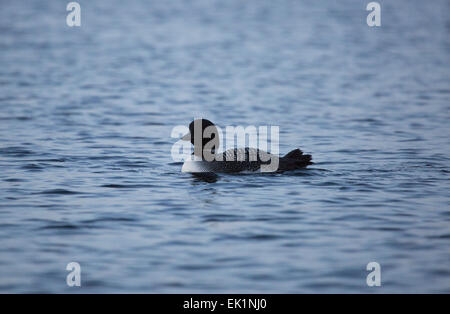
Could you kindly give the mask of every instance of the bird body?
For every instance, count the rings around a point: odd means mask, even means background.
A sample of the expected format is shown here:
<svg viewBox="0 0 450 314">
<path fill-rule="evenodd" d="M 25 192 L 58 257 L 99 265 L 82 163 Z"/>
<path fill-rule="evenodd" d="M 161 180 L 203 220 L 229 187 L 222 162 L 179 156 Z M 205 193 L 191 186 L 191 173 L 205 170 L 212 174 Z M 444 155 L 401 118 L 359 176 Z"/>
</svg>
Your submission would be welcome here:
<svg viewBox="0 0 450 314">
<path fill-rule="evenodd" d="M 219 142 L 218 135 L 208 137 L 208 141 L 205 141 L 204 130 L 209 127 L 214 131 L 215 127 L 213 123 L 205 119 L 200 119 L 192 122 L 189 127 L 190 133 L 184 136 L 182 140 L 189 140 L 194 146 L 194 152 L 191 159 L 185 161 L 182 167 L 182 172 L 195 173 L 203 173 L 207 172 L 220 173 L 255 172 L 278 172 L 303 168 L 312 164 L 311 159 L 311 155 L 306 155 L 299 149 L 294 150 L 282 157 L 254 148 L 238 148 L 230 149 L 220 153 L 214 154 L 214 148 L 205 148 L 212 146 L 207 144 L 213 140 L 217 147 Z M 208 132 L 209 135 L 214 134 L 214 132 Z M 200 127 L 196 126 L 195 123 L 200 124 Z"/>
</svg>

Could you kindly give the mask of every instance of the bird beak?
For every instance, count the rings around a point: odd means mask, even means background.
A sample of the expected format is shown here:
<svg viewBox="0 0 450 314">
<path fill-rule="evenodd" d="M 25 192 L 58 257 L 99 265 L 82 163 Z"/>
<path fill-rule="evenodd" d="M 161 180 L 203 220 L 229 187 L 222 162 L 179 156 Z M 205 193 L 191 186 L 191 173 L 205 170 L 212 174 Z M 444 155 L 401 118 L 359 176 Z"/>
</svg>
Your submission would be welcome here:
<svg viewBox="0 0 450 314">
<path fill-rule="evenodd" d="M 192 134 L 188 133 L 182 137 L 181 140 L 187 141 L 191 141 L 191 135 Z"/>
</svg>

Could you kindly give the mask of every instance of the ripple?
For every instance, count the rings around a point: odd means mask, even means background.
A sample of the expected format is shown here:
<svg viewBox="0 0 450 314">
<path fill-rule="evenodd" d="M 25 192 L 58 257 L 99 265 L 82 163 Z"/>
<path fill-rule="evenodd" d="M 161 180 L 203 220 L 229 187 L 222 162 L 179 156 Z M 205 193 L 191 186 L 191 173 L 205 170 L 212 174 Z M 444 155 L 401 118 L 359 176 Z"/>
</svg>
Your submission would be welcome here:
<svg viewBox="0 0 450 314">
<path fill-rule="evenodd" d="M 50 190 L 45 190 L 41 192 L 35 193 L 36 194 L 44 194 L 53 195 L 51 194 L 58 195 L 67 195 L 80 194 L 84 194 L 81 192 L 64 189 L 48 189 Z"/>
<path fill-rule="evenodd" d="M 149 184 L 106 184 L 99 186 L 102 187 L 119 189 L 135 189 L 144 188 L 155 187 L 155 185 Z"/>
<path fill-rule="evenodd" d="M 79 227 L 73 224 L 66 224 L 63 223 L 59 224 L 55 224 L 44 226 L 38 229 L 43 230 L 50 230 L 54 229 L 67 230 L 72 230 L 79 229 Z"/>
<path fill-rule="evenodd" d="M 35 164 L 28 164 L 23 166 L 20 168 L 27 170 L 36 171 L 40 171 L 44 169 L 45 169 L 45 167 L 41 165 Z"/>
<path fill-rule="evenodd" d="M 10 157 L 26 157 L 34 154 L 34 152 L 28 149 L 20 147 L 18 147 L 12 146 L 14 147 L 10 147 L 0 148 L 0 155 L 2 155 Z"/>
</svg>

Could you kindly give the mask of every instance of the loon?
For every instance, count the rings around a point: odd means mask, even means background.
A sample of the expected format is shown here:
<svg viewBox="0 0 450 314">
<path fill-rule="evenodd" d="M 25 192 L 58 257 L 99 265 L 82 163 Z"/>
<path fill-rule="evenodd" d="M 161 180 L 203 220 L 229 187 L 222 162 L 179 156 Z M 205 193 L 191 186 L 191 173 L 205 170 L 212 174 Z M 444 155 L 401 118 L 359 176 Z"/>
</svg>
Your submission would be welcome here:
<svg viewBox="0 0 450 314">
<path fill-rule="evenodd" d="M 215 153 L 216 147 L 219 147 L 219 140 L 218 131 L 215 125 L 210 121 L 206 119 L 198 119 L 191 122 L 189 126 L 189 132 L 180 139 L 191 142 L 194 146 L 193 158 L 184 162 L 182 168 L 182 172 L 195 173 L 233 173 L 245 171 L 278 172 L 303 168 L 312 164 L 312 156 L 305 154 L 299 149 L 295 149 L 282 157 L 254 148 L 234 148 L 221 153 Z"/>
</svg>

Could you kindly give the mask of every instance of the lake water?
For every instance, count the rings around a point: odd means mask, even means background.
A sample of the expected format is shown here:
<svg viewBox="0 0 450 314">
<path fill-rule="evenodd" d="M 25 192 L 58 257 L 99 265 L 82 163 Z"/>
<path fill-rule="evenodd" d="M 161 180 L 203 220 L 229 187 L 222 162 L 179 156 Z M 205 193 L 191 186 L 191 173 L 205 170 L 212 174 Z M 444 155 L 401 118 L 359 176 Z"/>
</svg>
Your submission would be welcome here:
<svg viewBox="0 0 450 314">
<path fill-rule="evenodd" d="M 449 175 L 450 69 L 450 1 L 381 1 L 382 26 L 370 28 L 366 23 L 368 1 L 116 1 L 81 1 L 81 27 L 67 27 L 65 1 L 1 1 L 0 12 L 0 292 L 165 292 L 200 293 L 255 292 L 265 293 L 342 292 L 450 292 L 450 192 Z M 302 170 L 281 174 L 221 175 L 214 181 L 203 180 L 181 172 L 181 164 L 173 161 L 170 152 L 176 139 L 170 137 L 173 126 L 186 125 L 194 118 L 205 117 L 223 127 L 229 125 L 280 125 L 280 154 L 298 147 L 313 155 L 314 165 Z M 66 286 L 66 265 L 73 261 L 81 264 L 81 288 Z M 366 264 L 373 261 L 381 265 L 382 287 L 368 287 Z"/>
</svg>

